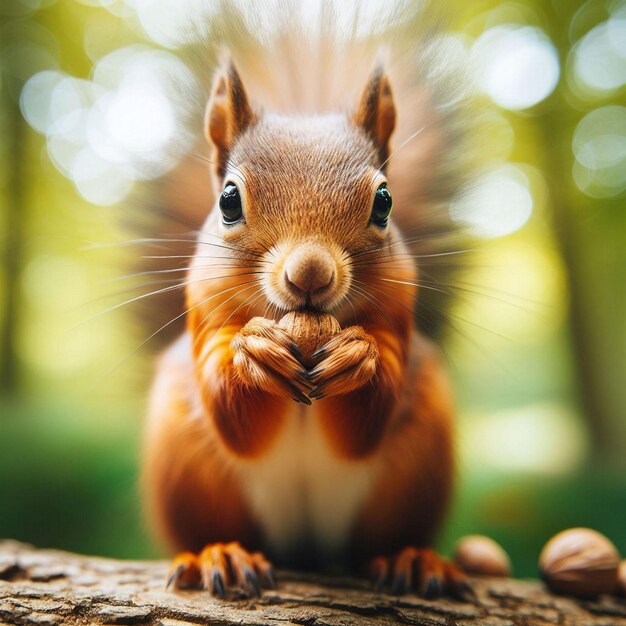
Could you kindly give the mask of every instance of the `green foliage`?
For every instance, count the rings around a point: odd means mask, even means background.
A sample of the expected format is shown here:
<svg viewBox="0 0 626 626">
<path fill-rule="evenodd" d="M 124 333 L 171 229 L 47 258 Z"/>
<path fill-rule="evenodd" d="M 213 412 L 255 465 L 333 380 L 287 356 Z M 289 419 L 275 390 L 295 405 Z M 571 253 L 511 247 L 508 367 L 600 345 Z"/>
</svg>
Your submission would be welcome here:
<svg viewBox="0 0 626 626">
<path fill-rule="evenodd" d="M 131 558 L 143 557 L 155 554 L 141 518 L 137 471 L 138 447 L 136 421 L 133 415 L 123 415 L 129 426 L 110 429 L 94 426 L 92 421 L 105 423 L 112 417 L 105 410 L 100 413 L 77 414 L 87 409 L 76 405 L 56 405 L 23 401 L 11 402 L 5 400 L 0 406 L 3 417 L 2 434 L 0 441 L 0 474 L 4 477 L 0 484 L 0 536 L 11 537 L 41 546 L 64 548 L 81 552 Z"/>
<path fill-rule="evenodd" d="M 553 533 L 570 526 L 589 525 L 605 533 L 626 551 L 626 419 L 626 293 L 623 276 L 626 265 L 626 157 L 625 89 L 623 84 L 625 3 L 573 0 L 503 2 L 450 0 L 452 23 L 463 51 L 494 28 L 510 28 L 500 44 L 524 34 L 556 51 L 561 73 L 554 90 L 526 109 L 484 107 L 490 131 L 481 136 L 475 150 L 493 155 L 495 174 L 508 176 L 509 189 L 532 198 L 532 211 L 496 236 L 489 229 L 497 220 L 479 222 L 483 237 L 462 281 L 449 286 L 458 297 L 444 345 L 459 404 L 461 477 L 456 504 L 441 544 L 448 552 L 462 533 L 486 533 L 502 543 L 511 555 L 517 575 L 534 576 L 538 550 Z M 100 185 L 61 173 L 65 153 L 50 129 L 40 136 L 25 121 L 19 102 L 25 81 L 43 70 L 60 70 L 82 99 L 98 90 L 86 83 L 101 57 L 124 47 L 128 65 L 141 44 L 162 63 L 175 63 L 160 35 L 172 24 L 151 22 L 128 7 L 161 3 L 48 1 L 18 0 L 1 4 L 0 232 L 0 535 L 48 546 L 121 557 L 145 557 L 156 553 L 142 522 L 137 475 L 143 402 L 155 355 L 153 340 L 135 354 L 135 350 L 149 334 L 143 317 L 116 305 L 145 291 L 137 280 L 126 294 L 127 282 L 110 283 L 139 264 L 141 253 L 131 246 L 83 250 L 88 243 L 121 241 L 136 235 L 159 236 L 141 205 L 99 206 L 90 203 L 114 177 L 107 169 Z M 500 200 L 505 215 L 512 194 Z M 111 170 L 123 183 L 126 170 Z"/>
</svg>

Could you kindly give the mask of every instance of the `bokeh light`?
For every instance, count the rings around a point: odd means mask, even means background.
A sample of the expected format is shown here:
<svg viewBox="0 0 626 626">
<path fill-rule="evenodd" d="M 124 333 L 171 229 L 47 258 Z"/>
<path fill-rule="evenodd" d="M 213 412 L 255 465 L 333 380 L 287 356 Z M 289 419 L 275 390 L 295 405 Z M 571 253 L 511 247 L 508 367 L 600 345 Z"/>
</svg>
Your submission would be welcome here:
<svg viewBox="0 0 626 626">
<path fill-rule="evenodd" d="M 492 27 L 478 37 L 471 50 L 478 85 L 495 103 L 504 108 L 514 110 L 526 109 L 539 103 L 550 95 L 558 83 L 560 72 L 558 53 L 547 35 L 539 27 L 506 24 Z"/>
<path fill-rule="evenodd" d="M 494 167 L 472 180 L 451 204 L 449 211 L 453 220 L 467 224 L 474 234 L 484 237 L 498 237 L 512 233 L 520 229 L 529 220 L 533 207 L 533 198 L 528 178 L 522 169 L 512 164 L 507 164 Z"/>
<path fill-rule="evenodd" d="M 467 456 L 466 462 L 479 466 L 484 470 L 497 469 L 513 472 L 529 472 L 543 474 L 566 474 L 578 468 L 584 462 L 588 449 L 588 438 L 583 425 L 579 417 L 568 412 L 567 408 L 557 404 L 536 404 L 502 411 L 486 416 L 474 416 L 471 421 L 471 427 L 462 430 L 462 439 Z"/>
<path fill-rule="evenodd" d="M 572 148 L 575 158 L 573 169 L 573 178 L 579 188 L 587 195 L 600 198 L 614 196 L 626 190 L 626 106 L 610 105 L 593 110 L 584 117 L 576 127 L 572 141 Z"/>
<path fill-rule="evenodd" d="M 22 112 L 33 128 L 47 136 L 47 148 L 51 159 L 61 172 L 74 182 L 79 193 L 91 203 L 101 205 L 115 204 L 124 199 L 132 189 L 134 181 L 159 176 L 175 165 L 178 159 L 191 143 L 192 139 L 183 129 L 182 118 L 184 110 L 176 100 L 176 93 L 194 86 L 193 76 L 183 62 L 170 53 L 143 45 L 133 45 L 122 48 L 102 57 L 94 66 L 91 80 L 78 79 L 58 71 L 38 72 L 26 82 L 20 100 Z"/>
<path fill-rule="evenodd" d="M 626 84 L 626 3 L 613 3 L 614 10 L 609 19 L 597 25 L 587 32 L 576 44 L 570 52 L 571 70 L 569 77 L 570 85 L 576 93 L 585 96 L 591 95 L 597 97 L 607 95 Z"/>
</svg>

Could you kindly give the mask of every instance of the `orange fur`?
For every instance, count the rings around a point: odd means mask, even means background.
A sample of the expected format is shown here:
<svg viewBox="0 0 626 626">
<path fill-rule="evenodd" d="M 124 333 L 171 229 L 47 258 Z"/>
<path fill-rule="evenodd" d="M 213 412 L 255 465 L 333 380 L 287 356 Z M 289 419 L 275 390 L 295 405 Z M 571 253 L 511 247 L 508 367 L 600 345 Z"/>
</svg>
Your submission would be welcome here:
<svg viewBox="0 0 626 626">
<path fill-rule="evenodd" d="M 205 417 L 198 413 L 199 394 L 191 382 L 194 376 L 193 368 L 189 358 L 189 341 L 179 341 L 161 360 L 147 427 L 142 480 L 148 512 L 159 534 L 172 549 L 198 551 L 209 541 L 226 541 L 239 540 L 250 546 L 259 545 L 259 532 L 242 497 L 232 466 L 216 431 Z"/>
<path fill-rule="evenodd" d="M 408 545 L 424 547 L 431 545 L 444 517 L 451 494 L 454 470 L 453 443 L 453 409 L 450 390 L 445 372 L 432 346 L 415 335 L 412 341 L 410 370 L 412 380 L 411 393 L 405 400 L 405 405 L 387 431 L 382 448 L 384 470 L 381 474 L 377 485 L 373 489 L 355 528 L 352 547 L 355 559 L 362 562 L 379 554 L 390 554 Z"/>
<path fill-rule="evenodd" d="M 243 456 L 258 456 L 270 444 L 281 423 L 286 401 L 278 395 L 283 390 L 271 381 L 263 381 L 275 394 L 261 393 L 256 383 L 261 376 L 255 377 L 256 371 L 248 371 L 236 367 L 236 356 L 231 348 L 232 341 L 242 328 L 235 319 L 213 333 L 209 340 L 204 339 L 211 329 L 197 330 L 201 325 L 200 314 L 197 309 L 189 314 L 189 325 L 194 342 L 195 363 L 200 395 L 204 406 L 224 445 L 233 453 Z"/>
<path fill-rule="evenodd" d="M 381 320 L 369 324 L 364 319 L 363 326 L 369 334 L 366 341 L 361 340 L 360 343 L 371 342 L 376 351 L 376 356 L 364 355 L 360 352 L 354 353 L 355 365 L 360 369 L 352 370 L 348 378 L 340 380 L 331 397 L 323 399 L 320 403 L 320 419 L 324 429 L 328 435 L 337 454 L 358 458 L 377 451 L 387 427 L 387 423 L 394 415 L 404 381 L 407 353 L 406 346 L 408 342 L 412 323 L 409 315 L 405 313 L 400 320 L 400 329 L 390 328 Z M 375 372 L 369 374 L 366 385 L 359 381 L 354 389 L 350 378 L 364 367 L 370 366 Z M 317 366 L 324 370 L 324 360 Z M 354 333 L 352 328 L 345 332 Z M 322 392 L 326 388 L 322 384 Z"/>
</svg>

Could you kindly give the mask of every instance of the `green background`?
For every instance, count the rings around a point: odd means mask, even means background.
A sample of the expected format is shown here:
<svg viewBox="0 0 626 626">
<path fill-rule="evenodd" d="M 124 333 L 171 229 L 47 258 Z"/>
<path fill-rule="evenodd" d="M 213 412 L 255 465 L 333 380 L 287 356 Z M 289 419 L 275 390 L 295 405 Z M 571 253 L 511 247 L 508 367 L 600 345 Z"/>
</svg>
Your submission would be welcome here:
<svg viewBox="0 0 626 626">
<path fill-rule="evenodd" d="M 450 2 L 452 30 L 471 40 L 493 25 L 512 23 L 539 26 L 558 48 L 562 75 L 554 92 L 538 105 L 519 112 L 500 109 L 498 119 L 514 134 L 505 160 L 527 167 L 534 203 L 532 216 L 522 228 L 506 236 L 479 240 L 443 342 L 459 407 L 459 483 L 453 512 L 440 542 L 445 553 L 463 533 L 484 533 L 498 540 L 510 554 L 518 576 L 534 576 L 540 547 L 557 531 L 571 526 L 587 525 L 606 533 L 626 554 L 626 316 L 624 278 L 626 267 L 625 156 L 605 190 L 583 192 L 573 179 L 572 135 L 584 115 L 600 107 L 625 104 L 624 86 L 602 92 L 572 88 L 572 50 L 587 33 L 625 5 L 619 2 L 461 2 Z M 137 484 L 142 418 L 158 340 L 132 353 L 146 337 L 145 307 L 122 307 L 91 320 L 93 314 L 121 302 L 114 279 L 137 267 L 139 253 L 132 246 L 85 250 L 85 244 L 155 235 L 155 222 L 122 206 L 94 206 L 80 197 L 71 181 L 57 171 L 46 152 L 46 140 L 29 126 L 18 107 L 21 88 L 33 73 L 56 66 L 75 77 L 88 78 L 95 60 L 85 51 L 85 33 L 101 32 L 98 55 L 140 41 L 157 48 L 134 18 L 114 13 L 122 2 L 99 2 L 5 0 L 2 6 L 2 98 L 0 146 L 0 306 L 0 536 L 88 553 L 137 558 L 160 554 L 143 523 Z M 503 140 L 497 133 L 482 140 L 498 150 Z M 626 154 L 624 133 L 617 148 Z"/>
</svg>

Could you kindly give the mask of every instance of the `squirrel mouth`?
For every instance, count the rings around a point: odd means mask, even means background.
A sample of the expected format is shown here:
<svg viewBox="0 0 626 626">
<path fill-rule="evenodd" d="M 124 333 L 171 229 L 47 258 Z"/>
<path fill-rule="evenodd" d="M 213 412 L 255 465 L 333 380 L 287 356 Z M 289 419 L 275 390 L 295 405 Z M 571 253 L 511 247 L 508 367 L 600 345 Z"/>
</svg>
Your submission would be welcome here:
<svg viewBox="0 0 626 626">
<path fill-rule="evenodd" d="M 294 309 L 297 311 L 306 312 L 319 313 L 324 312 L 324 307 L 319 304 L 314 304 L 308 297 L 303 305 Z"/>
<path fill-rule="evenodd" d="M 320 314 L 326 312 L 324 307 L 311 304 L 312 303 L 308 303 L 301 306 L 295 307 L 286 312 L 310 313 Z"/>
</svg>

